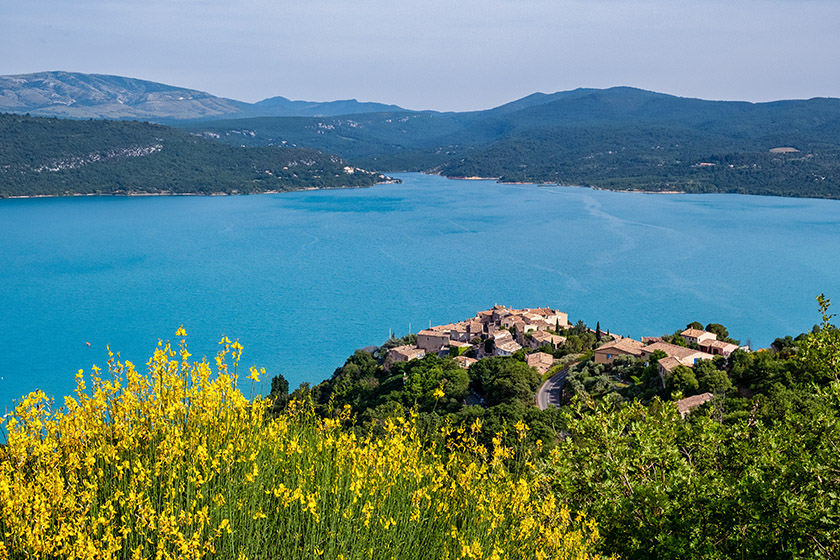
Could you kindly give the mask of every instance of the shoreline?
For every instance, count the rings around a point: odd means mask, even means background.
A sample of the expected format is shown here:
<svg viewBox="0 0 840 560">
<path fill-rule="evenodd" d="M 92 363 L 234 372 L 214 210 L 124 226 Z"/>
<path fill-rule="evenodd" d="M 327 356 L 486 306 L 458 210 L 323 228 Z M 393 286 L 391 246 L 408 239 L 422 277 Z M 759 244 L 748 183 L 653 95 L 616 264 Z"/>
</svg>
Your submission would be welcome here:
<svg viewBox="0 0 840 560">
<path fill-rule="evenodd" d="M 584 188 L 589 188 L 593 190 L 603 191 L 632 193 L 643 194 L 692 194 L 685 191 L 671 190 L 656 191 L 652 190 L 630 189 L 610 189 L 602 187 L 592 186 Z M 730 193 L 692 193 L 695 194 L 732 194 Z"/>
<path fill-rule="evenodd" d="M 327 190 L 358 189 L 370 188 L 378 185 L 397 184 L 403 182 L 398 179 L 392 179 L 385 181 L 380 181 L 370 185 L 364 186 L 309 187 L 289 190 L 271 190 L 247 193 L 239 192 L 219 192 L 207 193 L 187 192 L 183 193 L 177 192 L 142 192 L 104 193 L 80 193 L 58 194 L 19 195 L 4 197 L 0 197 L 0 201 L 5 200 L 12 200 L 50 198 L 95 197 L 162 197 L 169 196 L 173 197 L 184 196 L 208 197 L 241 196 L 272 194 L 280 194 L 305 191 Z"/>
<path fill-rule="evenodd" d="M 389 180 L 381 181 L 365 186 L 311 187 L 307 187 L 289 190 L 274 190 L 245 193 L 241 192 L 231 193 L 222 192 L 204 193 L 188 192 L 184 193 L 162 192 L 89 193 L 55 194 L 19 195 L 4 197 L 0 197 L 0 200 L 50 198 L 91 197 L 121 197 L 190 196 L 218 197 L 225 196 L 242 196 L 272 194 L 280 194 L 298 192 L 324 190 L 363 189 L 382 185 L 399 184 L 403 181 L 398 178 L 389 178 Z M 839 198 L 812 196 L 789 196 L 774 194 L 740 193 L 724 192 L 698 192 L 694 193 L 680 190 L 664 190 L 618 189 L 589 185 L 577 185 L 546 182 L 510 182 L 500 181 L 498 177 L 464 176 L 446 176 L 438 173 L 421 172 L 394 172 L 398 173 L 417 173 L 421 175 L 437 176 L 448 180 L 459 181 L 493 181 L 501 185 L 532 185 L 538 187 L 559 187 L 582 188 L 599 191 L 622 193 L 662 195 L 683 195 L 696 194 L 720 195 L 733 194 L 748 196 L 772 197 L 788 199 L 828 200 L 840 200 Z"/>
<path fill-rule="evenodd" d="M 653 190 L 629 189 L 612 189 L 603 187 L 587 185 L 574 185 L 546 182 L 512 181 L 501 181 L 501 177 L 467 176 L 447 176 L 436 173 L 429 173 L 419 172 L 423 174 L 436 175 L 450 180 L 465 181 L 477 181 L 482 180 L 495 181 L 499 184 L 504 185 L 534 185 L 540 187 L 562 187 L 585 188 L 602 191 L 634 193 L 643 194 L 690 194 L 685 191 L 677 190 L 665 190 L 661 191 Z M 727 193 L 694 193 L 697 194 L 729 194 Z"/>
</svg>

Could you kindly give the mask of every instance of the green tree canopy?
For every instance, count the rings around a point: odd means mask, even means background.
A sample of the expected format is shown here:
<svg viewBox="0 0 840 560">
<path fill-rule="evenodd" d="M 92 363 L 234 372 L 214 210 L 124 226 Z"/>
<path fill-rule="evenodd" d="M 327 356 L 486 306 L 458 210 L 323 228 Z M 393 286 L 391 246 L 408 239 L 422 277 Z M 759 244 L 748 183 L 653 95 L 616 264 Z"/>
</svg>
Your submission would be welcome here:
<svg viewBox="0 0 840 560">
<path fill-rule="evenodd" d="M 699 392 L 709 392 L 714 393 L 727 392 L 733 389 L 732 383 L 726 372 L 717 368 L 711 360 L 699 360 L 694 367 L 694 371 L 699 387 Z"/>
<path fill-rule="evenodd" d="M 690 394 L 696 391 L 699 386 L 698 380 L 693 369 L 683 365 L 677 365 L 670 373 L 666 380 L 666 384 L 669 390 L 682 392 L 686 394 Z"/>
<path fill-rule="evenodd" d="M 537 372 L 526 364 L 511 357 L 494 357 L 481 360 L 470 367 L 469 372 L 475 390 L 484 396 L 489 407 L 505 402 L 518 401 L 527 405 L 533 405 L 536 391 L 541 382 L 541 378 Z"/>
</svg>

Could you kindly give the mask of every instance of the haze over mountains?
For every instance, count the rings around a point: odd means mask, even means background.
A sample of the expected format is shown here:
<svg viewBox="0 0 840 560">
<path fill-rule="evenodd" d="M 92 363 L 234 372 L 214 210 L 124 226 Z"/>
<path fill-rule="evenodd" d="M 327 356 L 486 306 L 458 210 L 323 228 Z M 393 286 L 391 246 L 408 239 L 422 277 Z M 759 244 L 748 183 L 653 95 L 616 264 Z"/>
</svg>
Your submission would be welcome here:
<svg viewBox="0 0 840 560">
<path fill-rule="evenodd" d="M 492 109 L 468 112 L 408 111 L 393 105 L 347 101 L 316 103 L 276 97 L 252 104 L 216 97 L 203 92 L 122 77 L 55 72 L 0 77 L 0 111 L 83 118 L 143 119 L 169 124 L 199 136 L 240 147 L 305 147 L 340 156 L 351 164 L 379 172 L 422 171 L 453 177 L 491 177 L 510 182 L 545 182 L 626 190 L 741 193 L 840 198 L 840 100 L 831 98 L 754 103 L 689 99 L 627 87 L 584 89 L 549 94 L 537 93 Z"/>
<path fill-rule="evenodd" d="M 768 103 L 725 102 L 683 98 L 626 87 L 603 89 L 582 89 L 552 94 L 536 94 L 490 110 L 463 113 L 393 112 L 313 118 L 271 118 L 184 122 L 177 126 L 236 145 L 289 145 L 308 146 L 337 154 L 363 167 L 385 172 L 422 171 L 453 177 L 491 177 L 510 182 L 544 182 L 625 190 L 742 193 L 790 196 L 840 197 L 840 99 L 791 100 Z"/>
<path fill-rule="evenodd" d="M 39 116 L 53 116 L 71 118 L 100 118 L 163 121 L 186 119 L 261 116 L 322 116 L 402 109 L 394 105 L 363 103 L 353 100 L 326 102 L 292 101 L 283 97 L 274 97 L 253 104 L 215 96 L 205 92 L 127 77 L 57 71 L 0 77 L 0 112 L 28 113 Z"/>
</svg>

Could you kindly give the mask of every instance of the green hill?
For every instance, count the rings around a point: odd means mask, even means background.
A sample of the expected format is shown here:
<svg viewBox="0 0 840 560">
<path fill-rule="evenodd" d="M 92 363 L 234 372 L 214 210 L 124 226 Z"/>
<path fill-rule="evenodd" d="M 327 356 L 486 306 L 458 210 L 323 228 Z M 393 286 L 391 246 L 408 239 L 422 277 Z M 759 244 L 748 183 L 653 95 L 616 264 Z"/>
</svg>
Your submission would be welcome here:
<svg viewBox="0 0 840 560">
<path fill-rule="evenodd" d="M 201 194 L 222 193 L 229 194 L 295 190 L 309 188 L 362 187 L 385 181 L 386 177 L 351 167 L 340 158 L 312 149 L 276 147 L 243 148 L 227 145 L 164 126 L 138 122 L 97 120 L 79 121 L 0 114 L 0 197 L 47 195 L 92 194 Z"/>
<path fill-rule="evenodd" d="M 476 176 L 493 177 L 512 182 L 540 182 L 655 191 L 720 192 L 840 198 L 840 99 L 819 99 L 753 103 L 688 99 L 626 87 L 603 90 L 583 89 L 552 94 L 536 94 L 490 110 L 464 113 L 392 112 L 349 115 L 327 118 L 264 118 L 184 123 L 183 128 L 238 145 L 290 145 L 310 146 L 341 155 L 365 167 L 382 171 L 426 171 L 452 177 Z"/>
</svg>

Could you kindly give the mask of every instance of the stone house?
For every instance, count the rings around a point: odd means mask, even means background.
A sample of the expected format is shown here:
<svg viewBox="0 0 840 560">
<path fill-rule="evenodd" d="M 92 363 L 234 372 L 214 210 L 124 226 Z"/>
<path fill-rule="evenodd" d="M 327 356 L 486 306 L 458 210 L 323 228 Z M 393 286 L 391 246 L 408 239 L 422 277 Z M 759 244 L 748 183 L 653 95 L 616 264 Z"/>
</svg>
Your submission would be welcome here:
<svg viewBox="0 0 840 560">
<path fill-rule="evenodd" d="M 649 358 L 655 351 L 659 350 L 665 353 L 667 357 L 672 357 L 676 359 L 683 365 L 691 367 L 699 360 L 703 359 L 710 360 L 715 357 L 711 354 L 698 350 L 663 342 L 658 342 L 641 348 L 642 358 Z"/>
<path fill-rule="evenodd" d="M 464 369 L 468 369 L 470 366 L 478 361 L 477 359 L 471 358 L 464 356 L 457 356 L 453 359 Z"/>
<path fill-rule="evenodd" d="M 548 333 L 544 331 L 534 331 L 531 335 L 528 345 L 532 348 L 539 348 L 549 343 L 555 350 L 560 346 L 565 343 L 566 339 L 565 337 Z"/>
<path fill-rule="evenodd" d="M 664 342 L 658 342 L 642 348 L 642 354 L 645 359 L 649 358 L 652 354 L 658 350 L 665 353 L 666 357 L 659 360 L 658 365 L 658 371 L 664 387 L 668 375 L 679 365 L 683 365 L 688 367 L 692 367 L 696 364 L 698 360 L 711 360 L 715 356 L 704 352 Z"/>
<path fill-rule="evenodd" d="M 404 345 L 390 349 L 386 355 L 384 366 L 385 370 L 390 370 L 391 365 L 397 362 L 406 362 L 415 359 L 423 358 L 426 354 L 425 351 L 413 345 Z"/>
<path fill-rule="evenodd" d="M 687 343 L 700 345 L 704 341 L 717 339 L 717 335 L 713 333 L 698 329 L 690 328 L 680 333 Z"/>
<path fill-rule="evenodd" d="M 594 350 L 594 362 L 602 364 L 612 364 L 616 357 L 624 355 L 627 356 L 642 357 L 642 348 L 644 348 L 642 342 L 629 338 L 622 338 L 605 343 Z"/>
<path fill-rule="evenodd" d="M 509 356 L 523 347 L 515 341 L 509 331 L 503 330 L 495 332 L 492 338 L 495 348 L 494 355 L 501 356 Z"/>
<path fill-rule="evenodd" d="M 567 313 L 547 308 L 530 308 L 523 311 L 542 317 L 540 318 L 548 324 L 550 329 L 554 329 L 557 324 L 562 328 L 568 327 L 569 325 Z"/>
<path fill-rule="evenodd" d="M 739 349 L 738 345 L 718 340 L 706 340 L 706 341 L 699 343 L 700 349 L 710 354 L 728 357 L 733 351 Z"/>
<path fill-rule="evenodd" d="M 511 339 L 505 339 L 501 342 L 495 340 L 495 355 L 500 356 L 508 356 L 512 355 L 523 347 L 515 341 Z"/>
<path fill-rule="evenodd" d="M 526 363 L 537 370 L 541 375 L 546 373 L 554 364 L 554 359 L 552 355 L 541 352 L 537 352 L 526 355 Z"/>
<path fill-rule="evenodd" d="M 440 351 L 448 345 L 450 340 L 449 331 L 440 331 L 427 329 L 420 331 L 417 335 L 417 347 L 429 353 L 436 353 Z"/>
<path fill-rule="evenodd" d="M 473 349 L 473 345 L 467 342 L 456 341 L 454 340 L 450 340 L 448 345 L 450 349 L 455 349 L 456 355 L 460 355 L 465 353 L 470 350 Z"/>
</svg>

